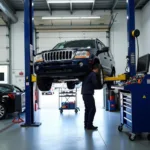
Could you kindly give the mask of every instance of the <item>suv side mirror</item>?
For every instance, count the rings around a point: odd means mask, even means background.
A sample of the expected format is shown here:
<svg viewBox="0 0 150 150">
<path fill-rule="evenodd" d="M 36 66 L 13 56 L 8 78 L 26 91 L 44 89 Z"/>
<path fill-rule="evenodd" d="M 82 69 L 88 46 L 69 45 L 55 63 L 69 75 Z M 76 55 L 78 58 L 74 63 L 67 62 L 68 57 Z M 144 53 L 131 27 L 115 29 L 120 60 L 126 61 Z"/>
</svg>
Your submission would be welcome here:
<svg viewBox="0 0 150 150">
<path fill-rule="evenodd" d="M 109 51 L 109 47 L 105 47 L 103 48 L 101 49 L 103 50 L 98 50 L 97 52 L 97 56 L 98 55 L 102 53 L 108 52 Z"/>
</svg>

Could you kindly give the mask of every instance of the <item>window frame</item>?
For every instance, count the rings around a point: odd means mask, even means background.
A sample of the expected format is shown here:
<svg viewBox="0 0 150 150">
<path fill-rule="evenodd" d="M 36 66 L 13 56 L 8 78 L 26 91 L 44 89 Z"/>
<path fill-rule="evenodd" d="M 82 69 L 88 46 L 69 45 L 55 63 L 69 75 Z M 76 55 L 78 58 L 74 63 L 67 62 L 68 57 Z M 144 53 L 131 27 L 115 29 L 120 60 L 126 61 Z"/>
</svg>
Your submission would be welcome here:
<svg viewBox="0 0 150 150">
<path fill-rule="evenodd" d="M 102 49 L 102 48 L 106 47 L 105 44 L 103 44 L 98 38 L 97 40 L 97 44 L 100 43 L 101 45 L 101 51 Z M 106 53 L 103 54 L 106 55 Z"/>
<path fill-rule="evenodd" d="M 16 92 L 22 92 L 22 90 L 18 87 L 14 85 L 13 87 L 15 91 Z M 16 88 L 18 91 L 15 90 Z"/>
</svg>

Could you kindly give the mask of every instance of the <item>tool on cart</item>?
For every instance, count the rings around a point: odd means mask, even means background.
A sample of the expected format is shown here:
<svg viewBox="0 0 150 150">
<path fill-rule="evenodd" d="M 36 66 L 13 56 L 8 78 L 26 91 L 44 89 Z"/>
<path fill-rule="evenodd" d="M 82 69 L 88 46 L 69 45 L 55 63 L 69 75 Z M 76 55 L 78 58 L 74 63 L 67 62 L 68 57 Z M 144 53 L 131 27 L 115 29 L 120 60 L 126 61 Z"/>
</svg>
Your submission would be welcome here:
<svg viewBox="0 0 150 150">
<path fill-rule="evenodd" d="M 60 113 L 63 113 L 63 110 L 75 110 L 75 113 L 79 113 L 77 112 L 80 111 L 79 107 L 77 107 L 77 88 L 76 88 L 73 90 L 69 90 L 69 91 L 65 89 L 61 88 L 59 88 L 59 107 Z"/>
</svg>

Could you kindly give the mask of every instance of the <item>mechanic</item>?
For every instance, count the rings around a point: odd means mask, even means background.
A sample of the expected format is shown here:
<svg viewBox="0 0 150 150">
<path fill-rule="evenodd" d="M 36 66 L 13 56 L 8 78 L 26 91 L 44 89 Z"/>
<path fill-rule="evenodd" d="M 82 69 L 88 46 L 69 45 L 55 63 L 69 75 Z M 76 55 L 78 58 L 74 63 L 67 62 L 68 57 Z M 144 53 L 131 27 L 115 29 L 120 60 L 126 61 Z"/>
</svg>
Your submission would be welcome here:
<svg viewBox="0 0 150 150">
<path fill-rule="evenodd" d="M 85 107 L 85 113 L 84 124 L 84 128 L 88 130 L 96 130 L 99 128 L 94 126 L 93 127 L 93 122 L 96 111 L 95 102 L 93 95 L 94 95 L 94 90 L 96 89 L 100 89 L 102 88 L 98 76 L 99 78 L 99 74 L 100 70 L 99 72 L 100 67 L 99 64 L 95 64 L 93 67 L 92 73 L 91 71 L 84 79 L 82 85 L 82 89 L 81 94 L 82 94 Z"/>
</svg>

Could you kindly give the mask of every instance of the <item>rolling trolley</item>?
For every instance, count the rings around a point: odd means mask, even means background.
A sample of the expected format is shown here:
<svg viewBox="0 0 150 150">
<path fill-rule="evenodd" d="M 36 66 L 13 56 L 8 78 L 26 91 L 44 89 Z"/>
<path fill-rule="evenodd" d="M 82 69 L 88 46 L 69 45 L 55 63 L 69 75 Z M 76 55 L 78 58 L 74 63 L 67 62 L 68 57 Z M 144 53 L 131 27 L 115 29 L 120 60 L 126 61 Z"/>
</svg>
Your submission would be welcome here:
<svg viewBox="0 0 150 150">
<path fill-rule="evenodd" d="M 121 110 L 120 115 L 120 120 L 121 122 L 117 129 L 121 132 L 122 132 L 124 126 L 125 126 L 129 129 L 130 135 L 129 133 L 129 138 L 132 142 L 133 141 L 136 139 L 137 135 L 139 135 L 142 133 L 148 133 L 147 135 L 147 139 L 150 140 L 150 118 L 149 120 L 150 112 L 150 90 L 149 92 L 150 86 L 150 75 L 146 75 L 140 84 L 138 83 L 122 86 L 112 86 L 112 88 L 117 89 L 119 90 L 120 96 Z"/>
<path fill-rule="evenodd" d="M 69 91 L 65 89 L 61 88 L 59 90 L 59 108 L 61 115 L 63 112 L 63 110 L 75 110 L 75 113 L 79 113 L 77 112 L 80 111 L 79 107 L 77 107 L 77 88 L 74 90 L 69 90 Z"/>
</svg>

